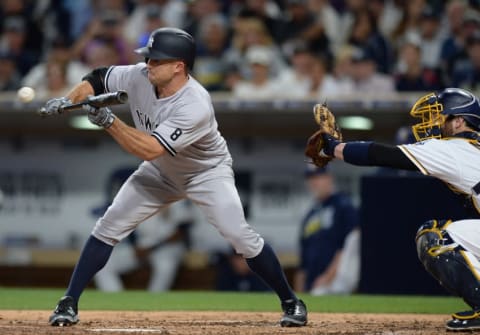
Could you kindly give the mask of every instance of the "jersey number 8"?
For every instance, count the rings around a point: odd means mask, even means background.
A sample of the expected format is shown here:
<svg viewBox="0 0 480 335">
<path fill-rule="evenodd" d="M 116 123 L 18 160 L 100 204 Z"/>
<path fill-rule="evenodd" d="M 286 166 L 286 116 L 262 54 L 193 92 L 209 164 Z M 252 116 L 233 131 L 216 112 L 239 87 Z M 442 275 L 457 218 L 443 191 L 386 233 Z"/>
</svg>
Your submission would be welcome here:
<svg viewBox="0 0 480 335">
<path fill-rule="evenodd" d="M 171 133 L 170 137 L 172 141 L 173 141 L 177 140 L 180 135 L 182 134 L 182 130 L 178 128 L 177 128 Z"/>
</svg>

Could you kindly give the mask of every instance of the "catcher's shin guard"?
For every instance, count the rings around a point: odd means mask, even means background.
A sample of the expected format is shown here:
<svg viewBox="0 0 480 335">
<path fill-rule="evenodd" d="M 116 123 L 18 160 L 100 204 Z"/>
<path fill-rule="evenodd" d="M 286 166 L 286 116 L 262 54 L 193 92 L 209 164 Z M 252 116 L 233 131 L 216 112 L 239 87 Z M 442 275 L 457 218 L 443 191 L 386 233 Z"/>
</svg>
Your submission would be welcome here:
<svg viewBox="0 0 480 335">
<path fill-rule="evenodd" d="M 432 220 L 422 225 L 418 231 L 416 237 L 417 254 L 425 269 L 447 289 L 452 293 L 463 298 L 466 303 L 474 309 L 480 308 L 480 274 L 475 268 L 479 268 L 480 264 L 474 255 L 467 251 L 457 243 L 452 240 L 445 229 L 451 221 L 441 220 L 442 221 Z"/>
</svg>

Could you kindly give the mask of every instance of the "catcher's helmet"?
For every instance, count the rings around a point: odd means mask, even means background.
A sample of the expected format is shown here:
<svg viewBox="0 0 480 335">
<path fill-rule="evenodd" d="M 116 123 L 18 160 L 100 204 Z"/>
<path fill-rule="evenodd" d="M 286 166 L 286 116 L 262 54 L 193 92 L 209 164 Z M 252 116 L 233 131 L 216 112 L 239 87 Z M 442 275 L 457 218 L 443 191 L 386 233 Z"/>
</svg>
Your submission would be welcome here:
<svg viewBox="0 0 480 335">
<path fill-rule="evenodd" d="M 480 102 L 478 98 L 467 90 L 456 88 L 447 88 L 439 92 L 428 94 L 417 100 L 409 113 L 414 117 L 419 118 L 423 121 L 411 127 L 417 140 L 423 140 L 433 138 L 440 138 L 441 134 L 440 130 L 445 121 L 448 116 L 460 116 L 464 118 L 469 127 L 476 131 L 480 131 Z"/>
<path fill-rule="evenodd" d="M 194 64 L 196 48 L 194 38 L 189 34 L 181 29 L 165 27 L 167 28 L 160 28 L 153 31 L 150 35 L 148 42 L 146 46 L 135 50 L 135 52 L 145 57 L 147 62 L 150 59 L 160 60 L 169 59 L 183 60 L 191 71 Z"/>
</svg>

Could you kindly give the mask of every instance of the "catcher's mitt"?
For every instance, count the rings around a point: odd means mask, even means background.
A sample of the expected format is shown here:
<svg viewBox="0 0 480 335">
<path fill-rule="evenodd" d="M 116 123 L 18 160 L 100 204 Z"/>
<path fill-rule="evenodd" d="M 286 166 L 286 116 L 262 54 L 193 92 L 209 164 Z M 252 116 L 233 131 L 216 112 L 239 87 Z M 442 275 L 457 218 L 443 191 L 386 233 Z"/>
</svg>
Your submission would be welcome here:
<svg viewBox="0 0 480 335">
<path fill-rule="evenodd" d="M 313 163 L 319 167 L 325 167 L 333 158 L 333 153 L 330 155 L 326 154 L 324 149 L 326 148 L 327 144 L 324 137 L 326 135 L 331 138 L 338 141 L 342 141 L 342 136 L 341 131 L 335 120 L 335 117 L 325 103 L 321 104 L 316 104 L 313 109 L 314 117 L 316 122 L 319 126 L 320 129 L 313 134 L 308 140 L 305 150 L 305 155 L 311 158 Z"/>
</svg>

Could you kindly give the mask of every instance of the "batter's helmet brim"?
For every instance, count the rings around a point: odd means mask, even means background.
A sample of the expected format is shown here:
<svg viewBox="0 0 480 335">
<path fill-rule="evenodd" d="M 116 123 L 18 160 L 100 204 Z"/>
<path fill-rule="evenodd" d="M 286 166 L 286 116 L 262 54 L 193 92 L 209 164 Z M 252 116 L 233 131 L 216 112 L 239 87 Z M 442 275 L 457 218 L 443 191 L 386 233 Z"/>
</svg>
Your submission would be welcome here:
<svg viewBox="0 0 480 335">
<path fill-rule="evenodd" d="M 157 50 L 152 50 L 151 48 L 147 47 L 143 47 L 141 48 L 135 49 L 134 52 L 146 58 L 155 60 L 178 59 L 173 57 Z"/>
</svg>

